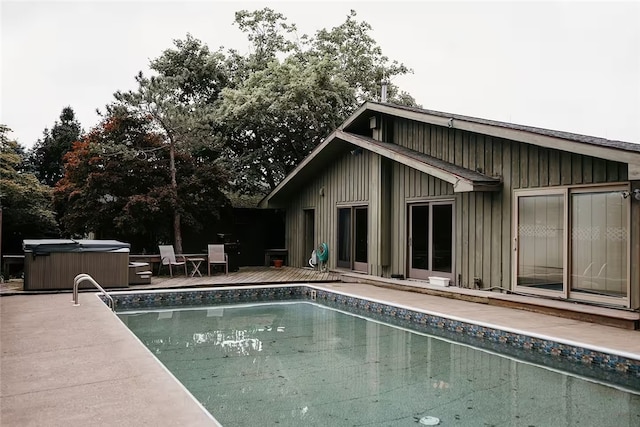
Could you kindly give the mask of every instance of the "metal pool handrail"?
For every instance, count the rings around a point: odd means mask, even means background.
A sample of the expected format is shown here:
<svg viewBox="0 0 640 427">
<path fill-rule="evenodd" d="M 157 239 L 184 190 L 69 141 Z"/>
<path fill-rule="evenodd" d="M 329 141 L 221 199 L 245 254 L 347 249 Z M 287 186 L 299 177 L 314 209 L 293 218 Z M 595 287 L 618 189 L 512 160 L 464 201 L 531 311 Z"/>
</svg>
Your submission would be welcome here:
<svg viewBox="0 0 640 427">
<path fill-rule="evenodd" d="M 78 274 L 74 279 L 73 298 L 74 306 L 80 306 L 79 302 L 78 287 L 80 283 L 84 281 L 88 281 L 94 285 L 107 299 L 109 302 L 109 306 L 111 310 L 115 312 L 115 303 L 113 299 L 93 278 L 88 274 Z"/>
</svg>

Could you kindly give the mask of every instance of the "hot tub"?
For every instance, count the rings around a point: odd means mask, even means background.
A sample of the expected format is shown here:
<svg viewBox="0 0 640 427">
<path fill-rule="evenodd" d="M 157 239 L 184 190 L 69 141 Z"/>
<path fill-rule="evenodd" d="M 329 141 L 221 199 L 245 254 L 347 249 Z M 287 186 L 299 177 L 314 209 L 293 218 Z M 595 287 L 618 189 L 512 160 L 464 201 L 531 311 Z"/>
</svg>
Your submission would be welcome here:
<svg viewBox="0 0 640 427">
<path fill-rule="evenodd" d="M 83 240 L 61 239 L 43 239 L 41 240 L 23 240 L 23 248 L 25 253 L 24 278 L 24 290 L 50 290 L 73 289 L 73 278 L 78 274 L 85 273 L 90 275 L 104 288 L 127 287 L 129 282 L 129 244 L 114 240 Z M 85 283 L 83 287 L 87 287 L 91 284 Z"/>
</svg>

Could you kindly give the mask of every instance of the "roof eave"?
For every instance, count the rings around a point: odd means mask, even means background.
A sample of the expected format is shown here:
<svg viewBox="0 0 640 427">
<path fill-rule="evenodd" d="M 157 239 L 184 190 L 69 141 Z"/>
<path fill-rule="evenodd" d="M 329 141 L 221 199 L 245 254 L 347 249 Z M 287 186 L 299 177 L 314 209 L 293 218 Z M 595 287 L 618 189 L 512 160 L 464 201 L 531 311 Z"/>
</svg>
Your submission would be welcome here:
<svg viewBox="0 0 640 427">
<path fill-rule="evenodd" d="M 480 183 L 462 179 L 453 185 L 455 193 L 472 192 L 497 192 L 501 190 L 502 186 L 502 182 L 494 182 Z"/>
<path fill-rule="evenodd" d="M 389 159 L 403 164 L 414 169 L 447 182 L 454 186 L 454 192 L 491 191 L 500 191 L 501 187 L 501 183 L 499 180 L 482 182 L 474 181 L 468 179 L 460 176 L 446 169 L 431 165 L 401 154 L 370 143 L 357 136 L 339 130 L 335 132 L 336 138 L 340 139 Z"/>
<path fill-rule="evenodd" d="M 571 140 L 537 133 L 525 130 L 508 128 L 491 124 L 478 123 L 461 118 L 445 117 L 418 111 L 407 110 L 387 104 L 381 104 L 373 102 L 367 102 L 357 111 L 357 115 L 363 114 L 367 110 L 425 123 L 472 132 L 525 143 L 547 148 L 556 149 L 572 153 L 586 155 L 627 164 L 629 168 L 629 180 L 640 180 L 640 152 L 630 151 L 624 149 Z M 345 128 L 357 118 L 355 113 L 341 128 Z"/>
</svg>

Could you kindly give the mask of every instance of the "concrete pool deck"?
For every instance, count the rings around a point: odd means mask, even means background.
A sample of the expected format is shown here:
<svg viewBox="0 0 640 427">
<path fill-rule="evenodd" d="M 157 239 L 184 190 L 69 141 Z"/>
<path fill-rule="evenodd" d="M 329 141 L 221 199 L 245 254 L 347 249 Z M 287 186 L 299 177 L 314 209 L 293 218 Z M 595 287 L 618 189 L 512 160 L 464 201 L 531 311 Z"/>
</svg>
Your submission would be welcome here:
<svg viewBox="0 0 640 427">
<path fill-rule="evenodd" d="M 80 296 L 80 306 L 73 307 L 70 293 L 7 296 L 0 298 L 0 426 L 35 426 L 172 425 L 209 426 L 217 424 L 105 305 L 93 293 L 83 292 Z M 315 287 L 468 320 L 555 339 L 631 355 L 640 360 L 640 331 L 628 330 L 536 313 L 436 296 L 383 288 L 361 283 L 312 283 Z"/>
</svg>

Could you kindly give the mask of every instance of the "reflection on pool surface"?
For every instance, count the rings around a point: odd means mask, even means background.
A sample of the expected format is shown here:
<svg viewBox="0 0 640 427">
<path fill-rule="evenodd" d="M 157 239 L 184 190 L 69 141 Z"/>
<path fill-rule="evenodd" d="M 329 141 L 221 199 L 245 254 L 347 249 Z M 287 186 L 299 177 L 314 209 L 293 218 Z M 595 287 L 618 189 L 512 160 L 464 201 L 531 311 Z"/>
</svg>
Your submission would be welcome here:
<svg viewBox="0 0 640 427">
<path fill-rule="evenodd" d="M 640 426 L 640 396 L 635 392 L 605 385 L 449 341 L 345 313 L 309 302 L 281 302 L 118 313 L 122 320 L 158 358 L 224 426 L 273 425 L 293 426 L 418 425 L 420 419 L 430 416 L 439 418 L 442 425 L 476 426 L 489 425 L 555 426 L 562 425 Z"/>
</svg>

